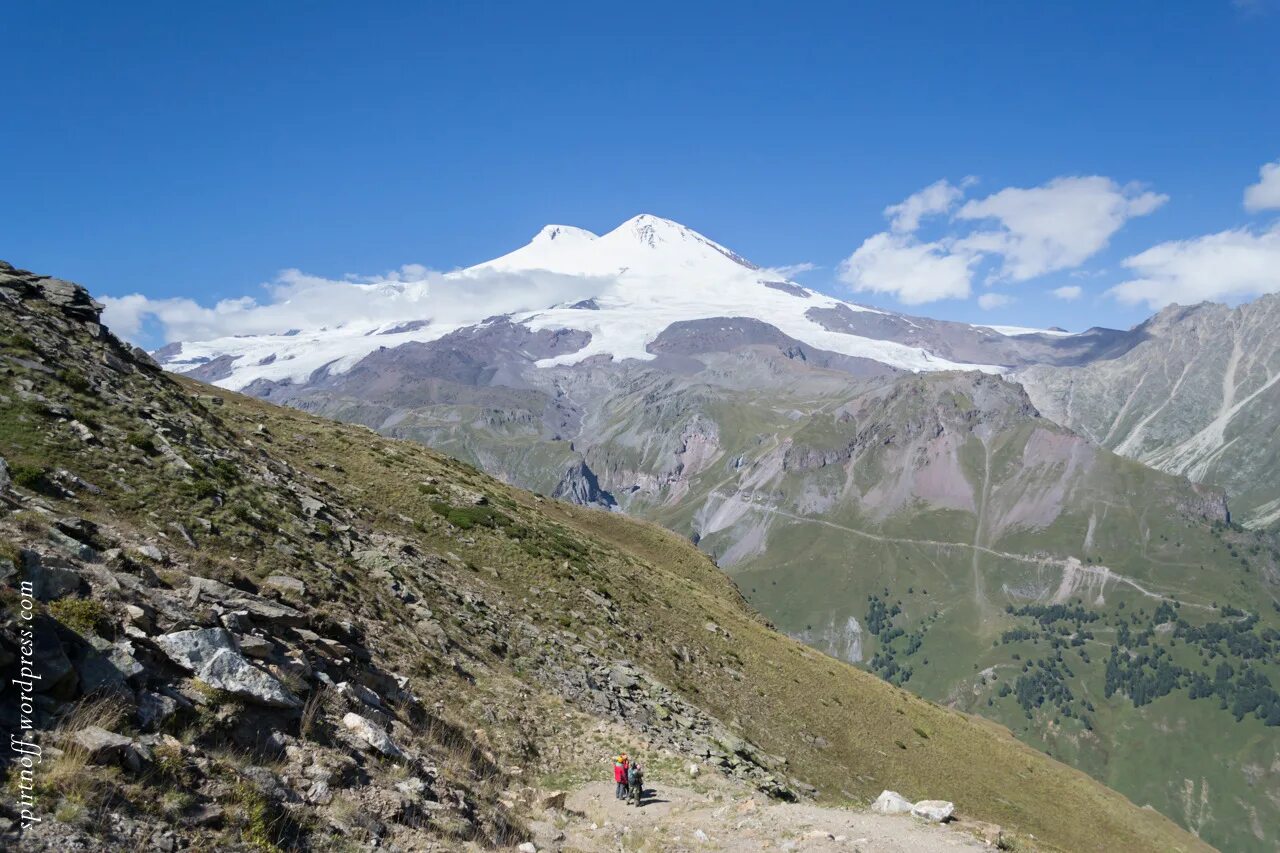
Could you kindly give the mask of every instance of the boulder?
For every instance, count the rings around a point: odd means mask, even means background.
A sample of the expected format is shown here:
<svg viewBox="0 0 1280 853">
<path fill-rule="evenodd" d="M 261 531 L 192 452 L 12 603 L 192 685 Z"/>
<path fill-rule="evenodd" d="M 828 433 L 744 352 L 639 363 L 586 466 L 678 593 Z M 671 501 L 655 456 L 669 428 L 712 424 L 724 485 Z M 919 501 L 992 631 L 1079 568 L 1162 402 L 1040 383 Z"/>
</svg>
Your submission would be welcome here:
<svg viewBox="0 0 1280 853">
<path fill-rule="evenodd" d="M 305 515 L 313 517 L 327 510 L 327 506 L 321 501 L 311 496 L 304 495 L 299 498 L 300 505 Z"/>
<path fill-rule="evenodd" d="M 64 534 L 86 545 L 94 545 L 98 529 L 96 524 L 86 519 L 74 516 L 62 517 L 54 522 L 54 527 Z"/>
<path fill-rule="evenodd" d="M 538 853 L 538 847 L 532 842 L 523 842 L 516 847 L 518 853 Z"/>
<path fill-rule="evenodd" d="M 58 634 L 58 623 L 46 616 L 40 616 L 34 621 L 32 638 L 33 650 L 31 671 L 36 677 L 32 679 L 35 692 L 46 694 L 61 699 L 73 698 L 79 680 L 76 671 L 63 646 Z M 26 672 L 19 672 L 19 677 L 26 677 Z"/>
<path fill-rule="evenodd" d="M 254 666 L 240 653 L 224 649 L 214 655 L 198 674 L 201 679 L 212 686 L 254 703 L 270 707 L 289 708 L 301 708 L 302 702 L 275 677 Z"/>
<path fill-rule="evenodd" d="M 934 822 L 943 822 L 950 818 L 954 812 L 954 804 L 948 801 L 936 800 L 923 800 L 918 802 L 912 807 L 911 812 L 914 816 Z"/>
<path fill-rule="evenodd" d="M 179 631 L 156 638 L 156 643 L 173 662 L 190 671 L 207 684 L 254 703 L 271 707 L 293 708 L 300 707 L 302 703 L 273 676 L 254 666 L 238 651 L 230 633 L 220 627 Z"/>
<path fill-rule="evenodd" d="M 269 639 L 253 635 L 244 635 L 236 638 L 242 653 L 248 656 L 256 658 L 265 658 L 269 656 L 273 648 L 273 644 Z"/>
<path fill-rule="evenodd" d="M 207 662 L 217 653 L 227 650 L 235 651 L 234 638 L 224 629 L 214 628 L 178 631 L 158 637 L 154 640 L 171 660 L 189 670 L 198 673 Z"/>
<path fill-rule="evenodd" d="M 112 764 L 121 761 L 133 743 L 130 738 L 111 732 L 98 726 L 90 726 L 73 734 L 72 741 L 87 752 L 89 763 L 100 764 Z"/>
<path fill-rule="evenodd" d="M 413 776 L 395 785 L 396 790 L 410 797 L 422 797 L 427 791 L 427 784 L 419 776 Z"/>
<path fill-rule="evenodd" d="M 345 727 L 382 754 L 392 758 L 400 758 L 404 756 L 403 752 L 390 736 L 370 720 L 350 711 L 343 718 L 343 723 Z"/>
<path fill-rule="evenodd" d="M 7 490 L 11 484 L 11 478 L 7 464 L 4 459 L 0 456 L 0 492 Z"/>
<path fill-rule="evenodd" d="M 164 563 L 164 554 L 158 547 L 152 544 L 145 544 L 135 549 L 136 553 L 156 563 Z"/>
<path fill-rule="evenodd" d="M 41 601 L 50 601 L 61 598 L 79 590 L 82 583 L 82 578 L 79 572 L 63 559 L 55 556 L 44 556 L 34 551 L 24 549 L 22 556 L 25 568 L 25 578 L 32 583 L 35 597 Z"/>
<path fill-rule="evenodd" d="M 225 813 L 223 807 L 213 803 L 205 803 L 197 806 L 189 811 L 183 819 L 183 823 L 197 828 L 216 829 L 221 827 L 224 821 Z"/>
<path fill-rule="evenodd" d="M 638 680 L 637 673 L 634 668 L 625 664 L 619 664 L 612 667 L 609 673 L 609 680 L 620 689 L 629 689 L 638 685 Z"/>
<path fill-rule="evenodd" d="M 168 696 L 150 692 L 142 692 L 138 697 L 136 716 L 140 727 L 146 730 L 155 730 L 159 728 L 178 711 L 178 704 L 176 700 Z"/>
<path fill-rule="evenodd" d="M 306 586 L 302 581 L 287 575 L 275 574 L 267 577 L 262 583 L 263 588 L 273 589 L 283 593 L 305 596 L 306 592 Z"/>
<path fill-rule="evenodd" d="M 567 792 L 560 790 L 556 790 L 543 795 L 538 802 L 543 810 L 563 810 L 566 805 Z"/>
<path fill-rule="evenodd" d="M 884 790 L 871 806 L 872 811 L 884 814 L 902 814 L 911 813 L 914 804 L 895 791 Z"/>
<path fill-rule="evenodd" d="M 381 699 L 375 692 L 361 684 L 349 682 L 341 682 L 336 685 L 337 692 L 345 697 L 372 708 L 380 709 L 382 705 Z"/>
<path fill-rule="evenodd" d="M 210 603 L 219 605 L 229 610 L 243 611 L 256 622 L 264 624 L 281 624 L 296 627 L 304 625 L 306 621 L 306 615 L 293 608 L 269 600 L 260 596 L 240 590 L 212 579 L 194 576 L 189 579 L 191 595 L 197 601 L 203 600 Z"/>
<path fill-rule="evenodd" d="M 133 655 L 132 645 L 127 640 L 114 644 L 100 637 L 93 636 L 88 638 L 88 646 L 76 661 L 80 679 L 80 689 L 84 694 L 101 693 L 128 693 L 126 681 L 143 673 L 144 667 Z"/>
</svg>

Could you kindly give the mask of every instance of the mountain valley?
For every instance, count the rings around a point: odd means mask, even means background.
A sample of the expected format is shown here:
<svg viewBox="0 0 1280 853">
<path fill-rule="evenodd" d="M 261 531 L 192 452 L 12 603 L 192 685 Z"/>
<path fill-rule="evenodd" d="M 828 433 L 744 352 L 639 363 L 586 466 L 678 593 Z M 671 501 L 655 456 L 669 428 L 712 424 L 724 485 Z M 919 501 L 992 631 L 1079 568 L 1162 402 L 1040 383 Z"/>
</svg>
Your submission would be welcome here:
<svg viewBox="0 0 1280 853">
<path fill-rule="evenodd" d="M 606 280 L 592 302 L 479 322 L 403 343 L 390 342 L 348 365 L 309 356 L 310 374 L 265 376 L 252 362 L 271 342 L 259 338 L 174 347 L 167 366 L 276 402 L 426 444 L 536 492 L 648 519 L 689 538 L 734 579 L 750 603 L 792 636 L 927 698 L 1004 723 L 1022 739 L 1161 811 L 1223 849 L 1272 849 L 1280 821 L 1280 768 L 1273 759 L 1280 704 L 1280 549 L 1271 512 L 1277 493 L 1274 296 L 1243 306 L 1170 309 L 1129 332 L 996 329 L 898 315 L 837 300 L 771 275 L 683 226 L 640 216 L 605 237 L 547 229 L 528 247 L 491 263 L 504 269 L 533 268 Z M 1171 751 L 1164 741 L 1175 733 L 1189 733 L 1201 747 Z"/>
</svg>

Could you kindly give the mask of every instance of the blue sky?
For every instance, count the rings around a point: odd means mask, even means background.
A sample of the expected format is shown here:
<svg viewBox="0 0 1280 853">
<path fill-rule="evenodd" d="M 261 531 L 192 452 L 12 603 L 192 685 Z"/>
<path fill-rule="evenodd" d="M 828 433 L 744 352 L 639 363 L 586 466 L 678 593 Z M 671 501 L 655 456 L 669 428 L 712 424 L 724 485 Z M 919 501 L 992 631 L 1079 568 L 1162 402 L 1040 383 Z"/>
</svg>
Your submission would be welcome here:
<svg viewBox="0 0 1280 853">
<path fill-rule="evenodd" d="M 323 276 L 373 274 L 412 263 L 443 271 L 506 253 L 552 221 L 603 232 L 640 211 L 675 219 L 766 265 L 814 264 L 800 281 L 863 301 L 940 317 L 1026 325 L 1129 326 L 1169 293 L 1237 299 L 1280 286 L 1280 205 L 1259 169 L 1280 159 L 1280 9 L 1274 1 L 1188 3 L 811 3 L 302 4 L 10 3 L 0 15 L 7 53 L 0 91 L 7 118 L 0 149 L 7 203 L 0 207 L 0 256 L 18 265 L 83 282 L 99 295 L 191 298 L 203 304 L 261 291 L 285 267 Z M 1111 233 L 1079 245 L 1074 220 L 1030 249 L 1016 222 L 1019 206 L 1057 198 L 998 194 L 1090 175 L 1111 183 L 1056 186 L 1097 191 L 1121 221 Z M 894 231 L 883 211 L 944 178 L 952 202 L 910 231 Z M 904 262 L 914 274 L 967 275 L 969 297 L 916 301 L 920 293 L 957 293 L 957 281 L 904 294 L 890 281 Z M 1136 277 L 1148 283 L 1125 303 L 1106 291 Z M 1228 284 L 1205 281 L 1225 251 Z M 1082 288 L 1072 302 L 1047 295 L 1060 286 Z M 1162 245 L 1139 269 L 1122 261 Z M 989 292 L 1010 301 L 983 309 L 977 299 Z M 1257 183 L 1256 203 L 1245 209 L 1245 189 Z M 861 262 L 840 266 L 864 246 Z"/>
</svg>

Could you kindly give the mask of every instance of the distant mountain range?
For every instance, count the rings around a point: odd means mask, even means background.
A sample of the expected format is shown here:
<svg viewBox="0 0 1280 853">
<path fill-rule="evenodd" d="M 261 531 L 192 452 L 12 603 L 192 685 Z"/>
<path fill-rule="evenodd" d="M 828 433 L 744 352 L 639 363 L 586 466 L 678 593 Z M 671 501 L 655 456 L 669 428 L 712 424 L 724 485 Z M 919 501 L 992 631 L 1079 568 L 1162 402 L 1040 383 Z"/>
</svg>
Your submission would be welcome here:
<svg viewBox="0 0 1280 853">
<path fill-rule="evenodd" d="M 1235 519 L 1249 526 L 1274 527 L 1280 520 L 1280 344 L 1280 296 L 1269 296 L 1235 309 L 1212 305 L 1172 306 L 1131 331 L 1095 328 L 1083 332 L 965 324 L 904 315 L 822 295 L 761 267 L 683 225 L 645 213 L 602 236 L 571 226 L 547 225 L 526 245 L 502 257 L 448 275 L 461 282 L 486 272 L 545 271 L 591 279 L 599 292 L 588 298 L 542 310 L 492 317 L 478 304 L 474 323 L 412 317 L 368 327 L 339 321 L 323 328 L 172 343 L 154 354 L 166 368 L 237 390 L 295 399 L 363 386 L 370 372 L 412 362 L 413 378 L 525 391 L 546 385 L 548 378 L 528 369 L 636 361 L 661 370 L 682 356 L 730 351 L 744 346 L 771 345 L 819 366 L 864 376 L 904 371 L 974 370 L 1003 374 L 1023 384 L 1042 413 L 1105 447 L 1154 467 L 1226 489 Z M 384 283 L 367 286 L 371 301 L 416 285 Z"/>
<path fill-rule="evenodd" d="M 528 312 L 446 323 L 411 316 L 374 328 L 336 327 L 170 345 L 155 355 L 170 369 L 271 400 L 431 445 L 522 487 L 647 518 L 689 537 L 733 576 L 751 602 L 791 635 L 933 699 L 1007 723 L 1019 737 L 1088 772 L 1225 848 L 1270 850 L 1280 841 L 1280 768 L 1273 761 L 1280 686 L 1280 481 L 1277 296 L 1232 309 L 1212 305 L 1167 309 L 1135 329 L 1082 332 L 987 327 L 901 315 L 821 295 L 764 268 L 676 223 L 641 215 L 603 236 L 551 225 L 518 251 L 450 276 L 537 270 L 583 277 L 599 285 L 591 298 Z M 1170 751 L 1160 734 L 1180 731 L 1204 747 Z"/>
</svg>

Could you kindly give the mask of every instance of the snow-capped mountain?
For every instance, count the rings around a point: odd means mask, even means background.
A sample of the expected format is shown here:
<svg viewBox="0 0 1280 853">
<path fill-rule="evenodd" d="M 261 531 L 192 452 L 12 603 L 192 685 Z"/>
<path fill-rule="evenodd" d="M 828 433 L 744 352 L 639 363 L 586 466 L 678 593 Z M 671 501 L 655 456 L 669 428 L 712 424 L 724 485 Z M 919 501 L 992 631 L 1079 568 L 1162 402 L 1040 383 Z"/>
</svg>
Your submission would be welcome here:
<svg viewBox="0 0 1280 853">
<path fill-rule="evenodd" d="M 434 341 L 465 328 L 493 321 L 494 307 L 477 298 L 471 317 L 440 319 L 433 304 L 433 287 L 469 288 L 496 276 L 527 276 L 532 283 L 540 273 L 580 280 L 582 299 L 505 314 L 504 319 L 533 331 L 576 330 L 584 333 L 581 347 L 537 360 L 538 367 L 576 364 L 598 355 L 616 360 L 653 360 L 652 343 L 673 324 L 729 317 L 757 320 L 814 349 L 910 371 L 969 369 L 993 372 L 1021 364 L 1068 359 L 1101 343 L 1097 335 L 1071 336 L 1059 331 L 994 328 L 908 317 L 820 294 L 752 263 L 735 252 L 678 223 L 644 213 L 603 235 L 564 225 L 547 225 L 527 245 L 498 258 L 444 275 L 441 281 L 355 284 L 368 300 L 386 300 L 403 307 L 402 317 L 391 323 L 363 324 L 333 317 L 320 328 L 282 329 L 278 332 L 170 344 L 155 354 L 167 368 L 182 372 L 200 369 L 202 376 L 227 388 L 241 389 L 257 381 L 306 383 L 319 369 L 330 375 L 344 372 L 378 349 Z"/>
</svg>

